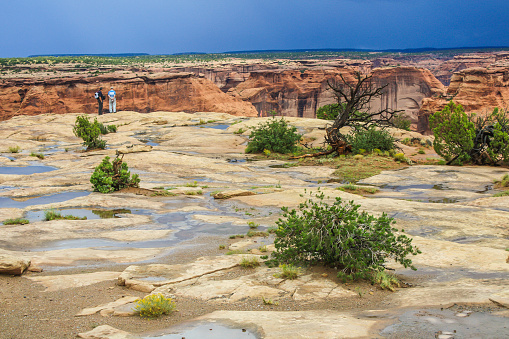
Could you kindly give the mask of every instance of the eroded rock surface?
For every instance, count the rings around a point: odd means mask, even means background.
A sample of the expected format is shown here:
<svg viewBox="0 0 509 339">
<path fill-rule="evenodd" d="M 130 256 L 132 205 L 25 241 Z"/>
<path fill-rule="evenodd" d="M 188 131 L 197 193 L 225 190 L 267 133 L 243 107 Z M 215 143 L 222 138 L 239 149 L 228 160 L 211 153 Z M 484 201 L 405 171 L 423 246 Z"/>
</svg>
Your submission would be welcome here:
<svg viewBox="0 0 509 339">
<path fill-rule="evenodd" d="M 27 225 L 2 225 L 1 254 L 29 260 L 45 271 L 29 273 L 22 277 L 46 288 L 43 294 L 94 288 L 116 278 L 123 295 L 157 293 L 177 297 L 177 302 L 192 300 L 208 305 L 216 311 L 197 319 L 203 321 L 231 322 L 241 327 L 251 324 L 263 338 L 305 335 L 315 338 L 377 336 L 379 328 L 407 310 L 428 307 L 447 307 L 455 303 L 479 303 L 485 305 L 506 305 L 509 267 L 507 260 L 509 212 L 507 197 L 493 198 L 493 181 L 508 173 L 506 168 L 473 167 L 415 166 L 395 171 L 386 171 L 359 183 L 380 188 L 376 194 L 366 197 L 337 190 L 338 183 L 327 183 L 336 168 L 294 165 L 280 160 L 255 160 L 244 153 L 248 130 L 268 118 L 247 119 L 222 113 L 149 113 L 122 112 L 98 117 L 102 123 L 118 125 L 118 132 L 104 136 L 109 149 L 85 152 L 81 143 L 71 132 L 77 114 L 18 117 L 0 123 L 1 150 L 0 166 L 34 166 L 31 152 L 44 153 L 44 159 L 37 159 L 37 165 L 53 166 L 52 171 L 23 175 L 15 172 L 0 175 L 0 221 L 23 217 L 32 218 Z M 396 227 L 412 237 L 423 253 L 411 258 L 418 269 L 414 272 L 390 262 L 386 265 L 395 270 L 396 275 L 412 286 L 390 293 L 374 289 L 361 298 L 355 288 L 338 280 L 333 269 L 325 275 L 304 269 L 296 280 L 279 278 L 279 269 L 260 266 L 250 270 L 240 267 L 241 258 L 268 255 L 274 250 L 273 236 L 229 239 L 231 235 L 245 234 L 253 224 L 265 232 L 280 216 L 280 207 L 295 208 L 320 188 L 330 202 L 337 197 L 359 204 L 361 209 L 375 215 L 386 213 L 397 221 Z M 105 156 L 114 157 L 117 149 L 148 150 L 123 154 L 129 169 L 141 177 L 141 188 L 147 192 L 168 192 L 157 196 L 120 192 L 105 195 L 92 191 L 90 175 Z M 78 319 L 94 318 L 97 312 L 104 316 L 133 316 L 131 301 L 117 298 L 80 307 L 71 314 L 84 313 Z M 316 137 L 319 144 L 326 122 L 312 119 L 287 118 L 303 134 Z M 85 211 L 90 218 L 86 220 L 62 220 L 44 221 L 39 215 L 48 209 Z M 255 312 L 245 310 L 263 304 L 263 299 L 298 306 L 307 310 L 284 312 L 275 306 Z M 348 306 L 373 297 L 380 314 L 370 317 Z M 204 235 L 215 239 L 204 258 L 192 240 Z M 115 330 L 99 326 L 87 335 L 99 338 L 117 338 Z M 237 191 L 249 194 L 216 200 L 211 193 Z M 136 332 L 117 334 L 126 337 L 150 330 L 141 320 Z M 21 153 L 7 153 L 8 147 L 20 145 Z M 177 263 L 173 256 L 177 250 L 184 254 Z M 228 249 L 240 254 L 224 255 Z M 344 305 L 338 310 L 329 305 Z M 411 134 L 397 134 L 401 139 Z"/>
</svg>

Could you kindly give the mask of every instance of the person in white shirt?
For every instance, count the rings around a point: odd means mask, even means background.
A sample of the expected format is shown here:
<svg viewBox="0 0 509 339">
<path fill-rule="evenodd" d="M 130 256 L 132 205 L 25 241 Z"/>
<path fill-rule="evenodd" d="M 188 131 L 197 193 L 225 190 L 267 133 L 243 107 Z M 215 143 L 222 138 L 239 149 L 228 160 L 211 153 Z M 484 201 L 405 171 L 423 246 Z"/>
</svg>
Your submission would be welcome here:
<svg viewBox="0 0 509 339">
<path fill-rule="evenodd" d="M 109 112 L 112 113 L 116 113 L 116 93 L 113 88 L 114 87 L 111 87 L 109 93 L 108 91 L 109 105 Z"/>
</svg>

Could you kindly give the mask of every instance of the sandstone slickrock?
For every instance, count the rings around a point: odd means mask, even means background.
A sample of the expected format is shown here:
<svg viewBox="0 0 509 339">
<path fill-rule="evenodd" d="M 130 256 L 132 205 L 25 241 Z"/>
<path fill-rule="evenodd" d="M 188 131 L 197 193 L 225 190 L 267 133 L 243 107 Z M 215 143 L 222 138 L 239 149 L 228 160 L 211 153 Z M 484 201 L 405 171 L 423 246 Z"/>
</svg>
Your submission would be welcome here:
<svg viewBox="0 0 509 339">
<path fill-rule="evenodd" d="M 348 314 L 332 311 L 291 311 L 287 312 L 279 311 L 266 312 L 248 311 L 217 311 L 199 318 L 198 320 L 215 321 L 223 321 L 227 323 L 234 323 L 238 326 L 245 326 L 247 325 L 254 326 L 262 331 L 264 339 L 297 338 L 348 338 L 371 337 L 370 327 L 375 324 L 375 320 L 369 319 L 362 319 Z"/>
<path fill-rule="evenodd" d="M 25 271 L 30 265 L 31 261 L 23 257 L 16 256 L 2 253 L 0 253 L 0 274 L 18 275 L 22 275 Z"/>
<path fill-rule="evenodd" d="M 98 326 L 92 330 L 84 333 L 79 333 L 77 337 L 84 339 L 141 339 L 141 337 L 132 334 L 128 332 L 117 329 L 108 325 L 102 325 Z"/>
<path fill-rule="evenodd" d="M 115 308 L 131 303 L 132 303 L 140 299 L 139 297 L 126 296 L 119 299 L 113 302 L 97 306 L 98 307 L 88 308 L 84 309 L 75 315 L 76 316 L 86 316 L 94 314 L 98 312 L 107 311 L 104 313 L 108 313 L 108 310 L 111 310 L 111 313 L 114 313 Z"/>
<path fill-rule="evenodd" d="M 64 289 L 79 287 L 91 285 L 96 283 L 104 281 L 113 280 L 118 276 L 118 272 L 102 271 L 103 272 L 84 273 L 80 274 L 51 276 L 27 276 L 27 278 L 42 285 L 46 288 L 45 292 L 57 291 Z"/>
</svg>

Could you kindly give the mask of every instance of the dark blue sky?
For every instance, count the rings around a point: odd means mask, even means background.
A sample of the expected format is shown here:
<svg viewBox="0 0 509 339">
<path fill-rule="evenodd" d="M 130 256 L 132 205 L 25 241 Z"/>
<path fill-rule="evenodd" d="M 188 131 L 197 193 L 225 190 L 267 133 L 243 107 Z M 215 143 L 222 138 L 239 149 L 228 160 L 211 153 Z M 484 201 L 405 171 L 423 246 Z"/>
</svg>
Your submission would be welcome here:
<svg viewBox="0 0 509 339">
<path fill-rule="evenodd" d="M 392 49 L 391 48 L 509 46 L 509 0 L 234 0 L 104 0 L 0 0 L 0 57 L 23 57 L 35 54 L 89 54 L 142 52 L 152 54 L 169 54 L 185 52 L 216 52 L 249 50 L 341 48 Z"/>
</svg>

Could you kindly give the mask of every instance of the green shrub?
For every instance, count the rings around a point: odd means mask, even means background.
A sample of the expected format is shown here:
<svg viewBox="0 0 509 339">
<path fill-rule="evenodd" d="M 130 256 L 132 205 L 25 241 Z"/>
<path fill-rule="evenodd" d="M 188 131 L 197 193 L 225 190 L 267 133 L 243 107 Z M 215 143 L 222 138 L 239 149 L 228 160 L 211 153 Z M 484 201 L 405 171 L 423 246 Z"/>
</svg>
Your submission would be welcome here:
<svg viewBox="0 0 509 339">
<path fill-rule="evenodd" d="M 8 147 L 8 149 L 10 153 L 18 153 L 22 150 L 21 149 L 20 147 L 16 145 L 17 146 L 14 146 Z"/>
<path fill-rule="evenodd" d="M 91 177 L 90 182 L 92 183 L 94 191 L 105 193 L 116 191 L 126 187 L 138 187 L 140 180 L 138 175 L 136 174 L 131 175 L 125 162 L 123 162 L 121 158 L 117 157 L 111 163 L 109 156 L 105 157 L 100 165 L 96 167 L 94 172 Z"/>
<path fill-rule="evenodd" d="M 464 111 L 461 105 L 456 105 L 451 101 L 443 110 L 435 113 L 429 119 L 429 124 L 435 137 L 433 144 L 435 152 L 447 161 L 454 159 L 454 162 L 460 164 L 471 159 L 469 154 L 474 145 L 474 140 L 476 135 L 475 126 Z"/>
<path fill-rule="evenodd" d="M 377 149 L 380 151 L 388 151 L 395 148 L 395 140 L 389 133 L 389 132 L 383 129 L 377 129 L 372 127 L 367 130 L 360 129 L 354 132 L 353 134 L 347 135 L 347 142 L 352 145 L 352 150 L 354 154 L 362 154 L 361 150 L 370 153 Z"/>
<path fill-rule="evenodd" d="M 501 180 L 495 180 L 494 182 L 496 185 L 496 187 L 509 187 L 509 174 L 505 174 L 502 178 Z"/>
<path fill-rule="evenodd" d="M 116 133 L 117 131 L 117 126 L 115 125 L 107 125 L 107 129 L 109 133 Z"/>
<path fill-rule="evenodd" d="M 251 256 L 249 257 L 243 257 L 240 262 L 240 266 L 244 268 L 254 268 L 258 266 L 260 266 L 260 262 L 257 256 Z"/>
<path fill-rule="evenodd" d="M 250 221 L 247 223 L 250 229 L 255 229 L 259 227 L 259 224 L 256 223 L 252 221 Z"/>
<path fill-rule="evenodd" d="M 155 318 L 161 315 L 165 314 L 169 314 L 176 310 L 176 303 L 170 298 L 166 298 L 161 294 L 151 294 L 139 300 L 136 304 L 135 309 L 141 317 L 150 318 Z"/>
<path fill-rule="evenodd" d="M 292 264 L 282 264 L 280 265 L 279 266 L 280 272 L 274 275 L 277 276 L 275 277 L 293 280 L 297 278 L 300 273 L 300 268 L 295 266 Z"/>
<path fill-rule="evenodd" d="M 100 132 L 103 136 L 104 135 L 108 134 L 109 132 L 108 128 L 101 123 L 99 122 L 97 122 L 98 128 L 99 126 Z"/>
<path fill-rule="evenodd" d="M 411 124 L 411 120 L 406 118 L 402 115 L 395 115 L 392 122 L 394 126 L 394 127 L 408 131 L 410 131 Z"/>
<path fill-rule="evenodd" d="M 490 141 L 490 143 L 486 150 L 488 155 L 491 160 L 490 162 L 494 164 L 501 160 L 506 163 L 509 162 L 509 135 L 503 128 L 500 123 L 496 122 L 494 126 L 493 136 Z"/>
<path fill-rule="evenodd" d="M 340 104 L 335 103 L 337 104 L 331 104 L 325 105 L 317 109 L 316 113 L 316 117 L 319 119 L 330 120 L 335 120 L 339 114 L 341 106 L 340 105 Z"/>
<path fill-rule="evenodd" d="M 407 161 L 407 159 L 403 153 L 396 153 L 394 156 L 394 158 L 396 161 L 405 162 Z"/>
<path fill-rule="evenodd" d="M 88 117 L 84 116 L 77 116 L 75 124 L 73 130 L 74 134 L 78 137 L 83 138 L 83 145 L 87 147 L 87 150 L 94 149 L 103 149 L 106 147 L 106 143 L 100 138 L 101 132 L 100 123 L 95 118 L 94 123 L 90 123 Z"/>
<path fill-rule="evenodd" d="M 45 158 L 44 154 L 42 153 L 37 153 L 31 152 L 30 156 L 36 157 L 42 160 Z"/>
<path fill-rule="evenodd" d="M 269 233 L 264 231 L 259 231 L 249 230 L 246 235 L 249 237 L 268 237 Z"/>
<path fill-rule="evenodd" d="M 310 198 L 299 205 L 299 210 L 290 210 L 286 207 L 282 207 L 283 215 L 276 223 L 278 227 L 274 243 L 276 250 L 273 255 L 277 261 L 287 263 L 323 263 L 340 269 L 339 277 L 352 279 L 369 278 L 374 271 L 383 271 L 387 259 L 393 259 L 406 267 L 415 268 L 406 256 L 410 254 L 416 255 L 421 252 L 410 244 L 413 240 L 404 235 L 395 235 L 396 229 L 391 226 L 396 222 L 384 213 L 378 218 L 358 210 L 360 206 L 355 204 L 351 201 L 343 204 L 339 197 L 330 205 L 324 202 L 324 193 L 318 193 L 314 199 Z"/>
<path fill-rule="evenodd" d="M 377 284 L 378 285 L 383 289 L 388 289 L 392 291 L 394 291 L 396 287 L 400 287 L 400 281 L 392 274 L 388 273 L 385 271 L 377 271 L 371 276 L 371 280 L 373 284 Z"/>
<path fill-rule="evenodd" d="M 52 210 L 46 210 L 45 212 L 45 216 L 44 220 L 46 221 L 57 220 L 85 220 L 87 219 L 86 215 L 85 217 L 79 217 L 71 215 L 63 215 L 59 212 L 55 210 L 51 209 Z"/>
<path fill-rule="evenodd" d="M 248 144 L 246 149 L 246 153 L 261 153 L 266 151 L 280 153 L 284 154 L 294 152 L 297 148 L 296 143 L 301 140 L 302 136 L 297 133 L 296 127 L 288 125 L 287 121 L 283 118 L 280 119 L 272 118 L 264 123 L 260 123 L 258 127 L 254 128 L 250 135 Z"/>
<path fill-rule="evenodd" d="M 4 225 L 18 225 L 29 224 L 29 220 L 27 219 L 21 218 L 17 218 L 15 219 L 8 219 L 3 222 Z"/>
</svg>

